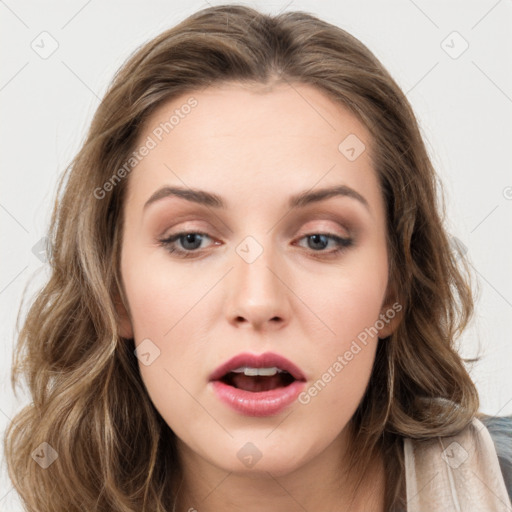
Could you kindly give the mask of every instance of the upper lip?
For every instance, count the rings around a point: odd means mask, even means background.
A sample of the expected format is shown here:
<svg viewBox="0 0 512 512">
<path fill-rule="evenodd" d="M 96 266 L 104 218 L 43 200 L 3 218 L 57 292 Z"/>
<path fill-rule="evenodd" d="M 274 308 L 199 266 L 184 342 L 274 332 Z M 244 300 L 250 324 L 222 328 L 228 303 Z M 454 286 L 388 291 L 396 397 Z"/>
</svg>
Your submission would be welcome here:
<svg viewBox="0 0 512 512">
<path fill-rule="evenodd" d="M 261 354 L 242 353 L 235 356 L 219 366 L 210 376 L 209 380 L 212 381 L 220 379 L 233 370 L 243 366 L 255 368 L 259 368 L 276 367 L 289 373 L 297 380 L 305 380 L 303 372 L 293 363 L 281 355 L 270 352 L 266 352 Z"/>
</svg>

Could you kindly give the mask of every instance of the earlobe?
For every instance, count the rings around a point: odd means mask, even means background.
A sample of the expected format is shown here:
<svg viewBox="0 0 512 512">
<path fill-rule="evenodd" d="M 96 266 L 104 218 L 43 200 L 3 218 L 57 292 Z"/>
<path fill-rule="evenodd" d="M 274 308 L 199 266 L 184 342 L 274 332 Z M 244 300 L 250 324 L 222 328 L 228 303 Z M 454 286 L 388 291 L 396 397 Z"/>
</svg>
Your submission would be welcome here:
<svg viewBox="0 0 512 512">
<path fill-rule="evenodd" d="M 128 312 L 118 292 L 116 290 L 114 301 L 115 306 L 117 315 L 117 319 L 119 334 L 122 338 L 129 339 L 134 338 L 133 331 L 132 323 Z"/>
<path fill-rule="evenodd" d="M 383 339 L 389 337 L 395 331 L 398 326 L 400 322 L 400 315 L 392 308 L 387 308 L 382 311 L 379 317 L 383 322 L 378 325 L 383 327 L 378 329 L 378 338 Z M 396 314 L 393 316 L 393 312 Z"/>
<path fill-rule="evenodd" d="M 388 291 L 377 322 L 378 332 L 379 330 L 378 337 L 381 339 L 389 337 L 396 330 L 402 319 L 403 313 L 403 306 L 401 302 L 397 297 L 398 296 L 395 292 L 395 287 L 392 285 Z"/>
</svg>

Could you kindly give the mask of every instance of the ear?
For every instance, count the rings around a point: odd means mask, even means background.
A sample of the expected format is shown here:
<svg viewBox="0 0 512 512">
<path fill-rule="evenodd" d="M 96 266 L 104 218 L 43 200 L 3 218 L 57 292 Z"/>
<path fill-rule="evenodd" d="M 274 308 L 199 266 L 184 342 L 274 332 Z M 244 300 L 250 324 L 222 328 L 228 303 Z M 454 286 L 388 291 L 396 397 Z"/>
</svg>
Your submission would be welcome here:
<svg viewBox="0 0 512 512">
<path fill-rule="evenodd" d="M 118 325 L 119 333 L 121 337 L 126 339 L 130 339 L 134 338 L 132 322 L 131 323 L 130 315 L 118 290 L 117 289 L 114 295 L 114 300 L 117 316 L 117 321 Z"/>
<path fill-rule="evenodd" d="M 380 311 L 379 319 L 381 322 L 377 321 L 379 326 L 383 325 L 383 327 L 378 329 L 378 338 L 381 339 L 389 337 L 397 328 L 403 317 L 403 311 L 404 307 L 398 296 L 394 283 L 391 283 L 388 289 Z"/>
</svg>

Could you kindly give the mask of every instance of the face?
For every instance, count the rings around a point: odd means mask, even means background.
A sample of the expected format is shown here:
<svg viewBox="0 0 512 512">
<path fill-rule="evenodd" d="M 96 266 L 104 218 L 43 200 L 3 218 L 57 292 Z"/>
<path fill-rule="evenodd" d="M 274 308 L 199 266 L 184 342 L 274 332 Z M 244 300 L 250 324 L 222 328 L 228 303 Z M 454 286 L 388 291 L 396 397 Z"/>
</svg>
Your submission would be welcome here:
<svg viewBox="0 0 512 512">
<path fill-rule="evenodd" d="M 395 323 L 389 319 L 388 264 L 384 202 L 371 161 L 369 134 L 355 116 L 309 85 L 280 85 L 264 91 L 233 83 L 185 95 L 156 109 L 146 124 L 135 147 L 153 146 L 130 173 L 125 208 L 120 270 L 128 304 L 120 314 L 120 335 L 135 340 L 141 375 L 153 404 L 179 439 L 178 449 L 184 461 L 210 464 L 229 472 L 270 471 L 276 475 L 290 473 L 346 442 L 347 425 L 362 398 L 370 376 L 378 340 L 389 335 Z M 215 370 L 238 354 L 246 354 L 231 364 L 221 380 L 210 380 Z M 295 198 L 339 186 L 338 194 L 299 200 Z M 204 203 L 189 193 L 200 190 L 219 197 Z M 187 195 L 156 193 L 164 187 L 182 188 Z M 256 367 L 265 367 L 268 375 L 251 375 Z M 270 359 L 257 360 L 264 352 Z"/>
</svg>

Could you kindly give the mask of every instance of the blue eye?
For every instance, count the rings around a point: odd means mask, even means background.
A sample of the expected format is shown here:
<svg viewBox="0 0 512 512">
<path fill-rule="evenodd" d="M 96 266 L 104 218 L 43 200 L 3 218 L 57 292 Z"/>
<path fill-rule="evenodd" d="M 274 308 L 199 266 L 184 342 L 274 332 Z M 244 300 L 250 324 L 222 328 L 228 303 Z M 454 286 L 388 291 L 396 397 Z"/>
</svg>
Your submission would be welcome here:
<svg viewBox="0 0 512 512">
<path fill-rule="evenodd" d="M 329 234 L 321 233 L 307 235 L 301 239 L 307 239 L 311 242 L 310 246 L 316 247 L 313 252 L 325 252 L 330 255 L 335 254 L 339 252 L 352 245 L 353 240 L 349 238 L 344 238 Z M 322 250 L 327 246 L 330 240 L 334 241 L 336 249 L 327 252 Z M 320 251 L 316 250 L 320 248 Z"/>
<path fill-rule="evenodd" d="M 194 257 L 193 252 L 197 252 L 197 250 L 201 244 L 202 240 L 200 237 L 205 237 L 210 238 L 207 234 L 199 232 L 181 232 L 173 235 L 166 239 L 161 240 L 161 244 L 171 253 L 175 253 L 181 257 Z M 178 240 L 184 248 L 184 249 L 177 248 L 175 244 Z"/>
<path fill-rule="evenodd" d="M 198 256 L 202 251 L 200 247 L 204 237 L 211 239 L 206 233 L 193 231 L 187 232 L 180 232 L 160 241 L 160 244 L 165 247 L 168 252 L 182 258 L 193 258 Z M 312 253 L 317 253 L 321 257 L 332 257 L 340 253 L 353 245 L 353 239 L 349 238 L 343 238 L 336 235 L 325 233 L 314 233 L 303 236 L 298 240 L 308 239 L 311 243 L 310 245 Z M 323 250 L 328 246 L 329 241 L 334 241 L 335 249 L 328 251 Z M 178 241 L 182 248 L 178 248 Z"/>
</svg>

